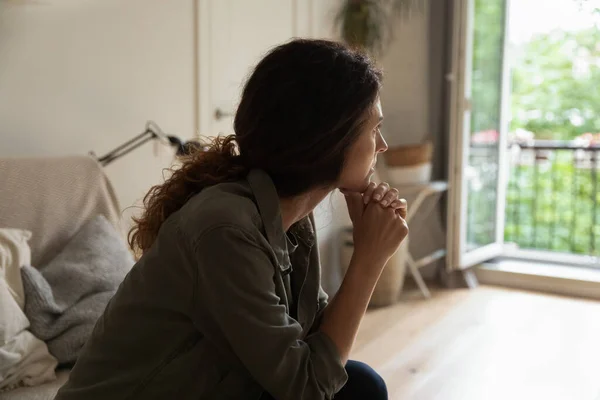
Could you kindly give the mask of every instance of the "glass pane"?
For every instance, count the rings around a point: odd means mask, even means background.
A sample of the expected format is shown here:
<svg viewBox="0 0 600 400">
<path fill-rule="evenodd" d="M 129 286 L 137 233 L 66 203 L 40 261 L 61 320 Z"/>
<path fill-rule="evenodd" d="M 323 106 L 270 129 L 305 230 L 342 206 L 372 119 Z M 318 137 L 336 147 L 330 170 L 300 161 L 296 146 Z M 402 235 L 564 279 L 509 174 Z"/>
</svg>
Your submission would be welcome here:
<svg viewBox="0 0 600 400">
<path fill-rule="evenodd" d="M 502 68 L 504 41 L 505 0 L 475 0 L 473 50 L 471 82 L 471 107 L 469 159 L 465 174 L 468 192 L 467 213 L 467 251 L 496 241 L 496 212 L 498 200 L 498 180 L 500 116 L 502 79 Z"/>
<path fill-rule="evenodd" d="M 581 260 L 600 268 L 600 149 L 600 90 L 600 4 L 597 0 L 583 2 L 570 0 L 552 1 L 552 7 L 539 7 L 539 0 L 517 0 L 510 5 L 511 93 L 511 122 L 508 137 L 510 160 L 506 206 L 505 241 L 517 245 L 519 249 L 531 249 L 546 252 L 570 253 L 581 256 L 595 256 Z M 537 20 L 544 22 L 531 24 L 531 11 L 538 7 Z M 545 256 L 555 258 L 554 253 Z"/>
</svg>

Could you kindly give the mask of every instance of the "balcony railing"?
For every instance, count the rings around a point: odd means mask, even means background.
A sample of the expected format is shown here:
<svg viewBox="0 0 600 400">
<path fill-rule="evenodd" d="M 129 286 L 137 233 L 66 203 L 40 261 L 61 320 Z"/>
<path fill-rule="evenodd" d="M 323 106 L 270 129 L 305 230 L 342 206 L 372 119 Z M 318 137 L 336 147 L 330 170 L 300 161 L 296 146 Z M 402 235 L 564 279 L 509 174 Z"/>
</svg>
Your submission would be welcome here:
<svg viewBox="0 0 600 400">
<path fill-rule="evenodd" d="M 593 256 L 600 256 L 600 195 L 597 191 L 600 187 L 598 174 L 600 145 L 578 146 L 571 142 L 545 141 L 538 140 L 530 143 L 514 143 L 509 148 L 510 167 L 506 204 L 505 242 L 511 242 L 523 249 L 545 250 Z"/>
</svg>

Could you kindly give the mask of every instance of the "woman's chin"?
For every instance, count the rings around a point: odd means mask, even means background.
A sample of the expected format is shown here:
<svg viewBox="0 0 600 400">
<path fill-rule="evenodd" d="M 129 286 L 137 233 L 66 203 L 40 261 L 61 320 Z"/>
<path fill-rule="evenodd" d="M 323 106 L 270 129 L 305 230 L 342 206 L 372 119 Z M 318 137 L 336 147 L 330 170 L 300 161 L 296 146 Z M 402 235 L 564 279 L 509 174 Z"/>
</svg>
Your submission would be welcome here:
<svg viewBox="0 0 600 400">
<path fill-rule="evenodd" d="M 366 180 L 369 182 L 367 184 L 371 182 L 374 179 L 376 172 L 375 168 L 371 168 L 368 172 Z"/>
<path fill-rule="evenodd" d="M 359 191 L 362 193 L 366 190 L 373 179 L 373 178 L 375 174 L 375 170 L 372 169 L 367 176 L 361 186 L 361 190 Z"/>
<path fill-rule="evenodd" d="M 368 173 L 365 177 L 362 182 L 355 182 L 349 185 L 344 188 L 340 188 L 341 191 L 347 193 L 356 192 L 361 193 L 365 192 L 372 180 L 376 172 L 374 168 L 371 168 Z"/>
</svg>

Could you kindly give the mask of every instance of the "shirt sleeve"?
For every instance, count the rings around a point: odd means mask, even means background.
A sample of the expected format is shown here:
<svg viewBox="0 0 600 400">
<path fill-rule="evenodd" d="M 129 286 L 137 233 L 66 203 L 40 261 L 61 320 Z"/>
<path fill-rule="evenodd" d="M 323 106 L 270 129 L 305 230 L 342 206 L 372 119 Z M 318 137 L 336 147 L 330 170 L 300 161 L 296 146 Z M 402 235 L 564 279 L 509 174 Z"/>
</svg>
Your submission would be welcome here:
<svg viewBox="0 0 600 400">
<path fill-rule="evenodd" d="M 328 294 L 325 292 L 320 283 L 319 283 L 318 306 L 318 311 L 310 331 L 313 332 L 318 330 L 322 322 L 323 317 L 326 306 L 327 307 L 329 298 Z M 319 258 L 317 253 L 311 251 L 312 262 L 321 272 L 321 267 Z M 315 233 L 315 242 L 317 237 L 316 232 L 317 230 L 313 212 L 311 212 L 308 217 L 313 229 Z"/>
<path fill-rule="evenodd" d="M 317 331 L 320 327 L 323 317 L 325 309 L 328 304 L 328 294 L 324 291 L 322 287 L 319 287 L 318 306 L 318 311 L 312 326 L 310 330 L 311 333 Z"/>
<path fill-rule="evenodd" d="M 305 399 L 331 399 L 347 381 L 347 375 L 336 347 L 328 336 L 318 331 L 310 334 L 302 340 L 302 327 L 288 315 L 284 306 L 275 292 L 274 275 L 275 267 L 267 251 L 257 243 L 251 234 L 229 226 L 222 226 L 213 229 L 200 237 L 194 248 L 196 260 L 198 264 L 197 300 L 199 305 L 255 380 L 276 399 L 296 400 Z"/>
</svg>

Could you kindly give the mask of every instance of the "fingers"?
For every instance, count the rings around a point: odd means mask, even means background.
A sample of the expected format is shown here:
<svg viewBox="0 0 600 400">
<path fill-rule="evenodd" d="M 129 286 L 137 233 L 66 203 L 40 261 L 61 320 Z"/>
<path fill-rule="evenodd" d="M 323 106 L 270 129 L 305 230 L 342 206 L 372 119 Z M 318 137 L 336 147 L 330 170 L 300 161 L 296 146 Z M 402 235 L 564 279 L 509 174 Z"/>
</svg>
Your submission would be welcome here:
<svg viewBox="0 0 600 400">
<path fill-rule="evenodd" d="M 396 213 L 403 219 L 405 220 L 407 216 L 407 208 L 405 207 L 401 208 L 399 208 L 395 209 Z"/>
<path fill-rule="evenodd" d="M 394 210 L 399 217 L 405 219 L 407 215 L 407 203 L 405 199 L 398 199 L 399 191 L 395 188 L 390 188 L 389 184 L 385 183 L 385 182 L 378 185 L 372 182 L 371 182 L 363 194 L 363 200 L 364 204 L 372 203 L 376 203 L 385 208 L 390 208 Z"/>
<path fill-rule="evenodd" d="M 393 188 L 394 189 L 391 189 L 385 194 L 380 202 L 381 205 L 385 207 L 395 202 L 398 198 L 399 193 L 397 189 Z"/>
<path fill-rule="evenodd" d="M 407 207 L 407 201 L 404 199 L 395 199 L 389 206 L 397 210 L 400 209 L 406 209 Z"/>
<path fill-rule="evenodd" d="M 390 188 L 388 184 L 384 182 L 378 185 L 373 192 L 372 196 L 371 196 L 374 201 L 378 202 L 382 200 L 387 192 L 391 189 Z"/>
<path fill-rule="evenodd" d="M 394 208 L 396 213 L 403 219 L 406 219 L 407 213 L 407 201 L 404 199 L 398 199 L 394 201 L 390 207 Z"/>
<path fill-rule="evenodd" d="M 376 183 L 372 182 L 370 182 L 367 188 L 363 194 L 363 198 L 364 204 L 368 204 L 372 197 L 373 193 L 377 187 Z"/>
</svg>

